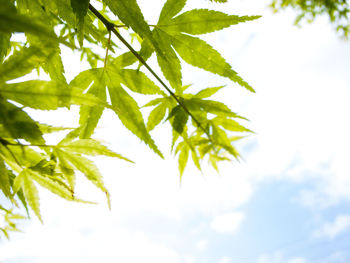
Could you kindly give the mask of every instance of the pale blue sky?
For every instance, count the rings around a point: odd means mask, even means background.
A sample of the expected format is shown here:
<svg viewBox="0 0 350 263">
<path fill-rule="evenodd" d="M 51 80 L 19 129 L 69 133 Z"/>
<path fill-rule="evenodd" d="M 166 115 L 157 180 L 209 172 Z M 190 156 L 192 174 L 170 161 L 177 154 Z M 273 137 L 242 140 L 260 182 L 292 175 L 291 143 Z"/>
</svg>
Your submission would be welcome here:
<svg viewBox="0 0 350 263">
<path fill-rule="evenodd" d="M 180 188 L 176 161 L 169 155 L 165 161 L 158 158 L 120 125 L 116 117 L 109 112 L 105 115 L 96 136 L 109 143 L 109 147 L 135 160 L 135 166 L 114 159 L 98 158 L 97 162 L 112 195 L 112 211 L 108 211 L 103 195 L 83 180 L 79 189 L 81 196 L 100 202 L 98 206 L 67 203 L 41 190 L 42 212 L 45 223 L 43 226 L 35 219 L 22 225 L 25 233 L 14 234 L 11 241 L 0 243 L 0 263 L 89 262 L 216 263 L 350 263 L 350 167 L 348 157 L 350 126 L 348 122 L 350 110 L 350 44 L 337 38 L 325 19 L 319 19 L 313 24 L 298 28 L 293 26 L 293 11 L 274 15 L 266 8 L 268 1 L 231 1 L 226 5 L 215 5 L 202 0 L 192 0 L 187 7 L 207 6 L 233 14 L 263 14 L 263 19 L 204 36 L 257 91 L 254 95 L 220 78 L 186 66 L 184 76 L 185 83 L 196 83 L 198 88 L 227 84 L 217 98 L 224 101 L 235 111 L 250 119 L 249 126 L 257 133 L 238 145 L 246 162 L 221 165 L 221 177 L 208 167 L 203 175 L 190 166 L 186 171 Z M 164 136 L 164 129 L 159 129 L 152 134 L 163 152 L 168 153 L 170 139 Z M 78 114 L 64 111 L 56 114 L 69 126 Z M 154 19 L 156 10 L 151 10 L 145 1 L 139 1 L 149 20 Z M 67 62 L 66 71 L 79 71 L 78 59 Z M 39 119 L 50 121 L 52 116 L 40 113 Z"/>
</svg>

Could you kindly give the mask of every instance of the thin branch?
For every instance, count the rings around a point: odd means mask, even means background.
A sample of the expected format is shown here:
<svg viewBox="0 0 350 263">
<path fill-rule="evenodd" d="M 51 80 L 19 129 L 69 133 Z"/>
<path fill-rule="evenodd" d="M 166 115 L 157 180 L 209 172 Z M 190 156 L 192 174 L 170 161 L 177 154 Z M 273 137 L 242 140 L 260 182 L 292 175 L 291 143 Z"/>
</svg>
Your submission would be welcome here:
<svg viewBox="0 0 350 263">
<path fill-rule="evenodd" d="M 89 3 L 89 8 L 94 15 L 106 26 L 107 30 L 108 30 L 114 33 L 118 38 L 131 52 L 148 70 L 159 82 L 168 92 L 185 111 L 195 122 L 201 130 L 202 129 L 205 133 L 211 141 L 211 137 L 209 133 L 203 128 L 201 124 L 192 114 L 185 105 L 172 91 L 162 80 L 153 70 L 147 63 L 130 44 L 123 38 L 115 28 L 115 25 L 109 21 L 97 10 L 90 4 Z"/>
<path fill-rule="evenodd" d="M 23 144 L 19 142 L 15 143 L 13 143 L 2 138 L 0 138 L 0 143 L 4 146 L 6 147 L 8 145 L 12 146 L 27 147 L 57 147 L 54 145 L 38 144 Z"/>
</svg>

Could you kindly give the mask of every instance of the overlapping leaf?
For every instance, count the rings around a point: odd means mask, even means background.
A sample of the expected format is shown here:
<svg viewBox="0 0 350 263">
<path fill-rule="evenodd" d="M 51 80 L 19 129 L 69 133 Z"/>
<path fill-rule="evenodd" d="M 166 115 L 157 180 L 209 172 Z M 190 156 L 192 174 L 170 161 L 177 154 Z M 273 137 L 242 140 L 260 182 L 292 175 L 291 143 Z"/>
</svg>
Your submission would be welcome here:
<svg viewBox="0 0 350 263">
<path fill-rule="evenodd" d="M 43 144 L 45 142 L 42 136 L 42 134 L 37 124 L 26 112 L 12 104 L 6 101 L 0 97 L 0 123 L 7 132 L 6 137 L 20 139 L 24 139 L 30 142 Z"/>
<path fill-rule="evenodd" d="M 188 11 L 173 18 L 177 14 L 181 11 L 186 1 L 178 1 L 168 0 L 165 4 L 161 12 L 160 18 L 156 27 L 153 31 L 153 38 L 157 40 L 161 45 L 162 49 L 155 49 L 157 56 L 159 65 L 163 73 L 166 78 L 174 88 L 181 87 L 181 66 L 176 54 L 173 49 L 173 47 L 184 61 L 192 65 L 221 76 L 226 77 L 244 87 L 250 91 L 254 92 L 254 89 L 240 77 L 217 51 L 204 41 L 200 39 L 186 34 L 198 35 L 211 32 L 225 28 L 239 23 L 253 20 L 259 18 L 259 16 L 242 16 L 228 15 L 221 12 L 204 9 L 194 10 Z"/>
<path fill-rule="evenodd" d="M 93 95 L 87 94 L 83 94 L 80 89 L 73 87 L 69 87 L 65 84 L 61 82 L 49 81 L 34 80 L 30 81 L 26 81 L 12 84 L 4 84 L 0 86 L 0 94 L 8 99 L 18 102 L 24 106 L 42 110 L 54 110 L 60 107 L 68 107 L 73 104 L 95 106 L 95 108 L 102 108 L 100 103 L 104 101 Z"/>
<path fill-rule="evenodd" d="M 66 149 L 72 152 L 82 154 L 95 156 L 98 155 L 102 155 L 112 157 L 116 157 L 127 161 L 132 162 L 132 161 L 126 158 L 121 155 L 110 150 L 108 148 L 97 141 L 92 139 L 82 139 L 74 141 L 61 143 L 57 145 L 57 147 L 62 149 Z"/>
<path fill-rule="evenodd" d="M 116 112 L 119 118 L 126 128 L 128 128 L 131 132 L 137 136 L 142 140 L 156 153 L 160 156 L 163 157 L 162 153 L 161 153 L 153 140 L 149 134 L 143 120 L 143 118 L 136 101 L 120 86 L 120 84 L 113 83 L 113 80 L 110 80 L 108 89 L 112 104 L 117 106 L 119 110 Z"/>
<path fill-rule="evenodd" d="M 136 101 L 124 90 L 121 84 L 123 84 L 133 91 L 144 94 L 164 94 L 152 81 L 147 78 L 145 74 L 137 70 L 125 69 L 119 69 L 115 67 L 104 69 L 103 68 L 86 71 L 79 74 L 70 84 L 70 86 L 80 86 L 81 90 L 85 90 L 90 83 L 90 81 L 86 81 L 87 77 L 94 82 L 89 91 L 103 99 L 106 100 L 106 88 L 108 87 L 109 94 L 111 99 L 112 107 L 124 125 L 128 129 L 142 140 L 153 150 L 162 157 L 160 152 L 148 132 L 144 123 L 143 118 Z M 83 130 L 80 134 L 80 139 L 88 138 L 96 127 L 102 112 L 94 107 L 82 107 L 80 115 L 80 124 Z"/>
<path fill-rule="evenodd" d="M 74 13 L 76 14 L 78 22 L 78 37 L 80 45 L 81 46 L 83 45 L 84 33 L 84 18 L 86 15 L 88 10 L 89 2 L 91 0 L 71 0 L 71 5 Z"/>
</svg>

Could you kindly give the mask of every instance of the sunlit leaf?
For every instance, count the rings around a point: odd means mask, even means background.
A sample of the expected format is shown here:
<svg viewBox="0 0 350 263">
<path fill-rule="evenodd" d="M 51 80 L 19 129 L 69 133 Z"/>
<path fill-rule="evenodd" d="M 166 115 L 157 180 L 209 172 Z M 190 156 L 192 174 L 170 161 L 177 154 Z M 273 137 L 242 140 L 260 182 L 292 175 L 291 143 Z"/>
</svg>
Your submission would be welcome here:
<svg viewBox="0 0 350 263">
<path fill-rule="evenodd" d="M 152 32 L 154 32 L 154 37 L 159 44 L 161 45 L 162 49 L 157 52 L 157 60 L 160 67 L 165 77 L 169 82 L 174 89 L 179 89 L 182 85 L 182 79 L 181 66 L 180 61 L 171 45 L 170 37 L 161 31 L 156 29 Z"/>
<path fill-rule="evenodd" d="M 108 87 L 109 93 L 111 99 L 112 105 L 117 105 L 119 110 L 117 113 L 119 118 L 126 128 L 128 128 L 131 132 L 137 136 L 142 140 L 156 153 L 160 156 L 163 157 L 161 152 L 159 150 L 151 137 L 148 132 L 144 123 L 142 115 L 136 102 L 120 85 L 115 85 L 111 79 Z"/>
<path fill-rule="evenodd" d="M 187 164 L 189 155 L 189 148 L 187 144 L 184 144 L 179 154 L 178 163 L 180 175 L 180 180 L 182 176 Z"/>
<path fill-rule="evenodd" d="M 154 108 L 151 112 L 148 118 L 147 126 L 147 130 L 150 131 L 154 129 L 164 118 L 166 113 L 167 107 L 165 103 L 161 103 L 161 104 Z"/>
<path fill-rule="evenodd" d="M 226 77 L 246 88 L 250 91 L 254 92 L 253 88 L 240 77 L 231 67 L 219 53 L 208 44 L 204 41 L 198 38 L 183 34 L 179 34 L 175 35 L 172 35 L 172 43 L 175 49 L 182 59 L 187 62 L 187 63 L 213 73 L 217 74 L 221 76 Z"/>
<path fill-rule="evenodd" d="M 56 150 L 61 156 L 63 158 L 71 164 L 78 170 L 84 174 L 87 179 L 93 183 L 93 184 L 104 192 L 108 192 L 105 186 L 101 175 L 99 171 L 92 161 L 88 159 L 77 154 L 72 153 L 67 151 L 64 151 L 60 149 L 56 149 Z"/>
<path fill-rule="evenodd" d="M 111 157 L 115 157 L 131 162 L 133 162 L 126 158 L 121 155 L 110 150 L 99 142 L 95 140 L 91 139 L 82 139 L 78 140 L 65 143 L 61 143 L 56 146 L 60 148 L 66 149 L 72 152 L 88 155 L 96 156 L 97 155 L 103 155 Z"/>
<path fill-rule="evenodd" d="M 207 88 L 200 91 L 196 94 L 195 93 L 194 97 L 200 99 L 207 98 L 213 95 L 223 88 L 225 86 L 218 86 L 220 87 Z"/>
<path fill-rule="evenodd" d="M 202 9 L 194 9 L 181 14 L 173 19 L 168 23 L 164 27 L 165 30 L 171 30 L 190 34 L 195 35 L 203 34 L 212 32 L 240 23 L 255 20 L 261 16 L 246 16 L 228 15 L 224 13 L 212 10 Z"/>
<path fill-rule="evenodd" d="M 181 11 L 184 7 L 186 3 L 186 0 L 168 0 L 164 5 L 161 11 L 158 22 L 157 24 L 160 25 L 163 23 L 165 23 Z"/>
<path fill-rule="evenodd" d="M 23 175 L 22 179 L 23 177 L 22 187 L 23 191 L 26 201 L 35 214 L 41 222 L 43 222 L 40 213 L 40 209 L 39 196 L 38 191 L 28 171 L 26 170 L 22 170 Z"/>
</svg>

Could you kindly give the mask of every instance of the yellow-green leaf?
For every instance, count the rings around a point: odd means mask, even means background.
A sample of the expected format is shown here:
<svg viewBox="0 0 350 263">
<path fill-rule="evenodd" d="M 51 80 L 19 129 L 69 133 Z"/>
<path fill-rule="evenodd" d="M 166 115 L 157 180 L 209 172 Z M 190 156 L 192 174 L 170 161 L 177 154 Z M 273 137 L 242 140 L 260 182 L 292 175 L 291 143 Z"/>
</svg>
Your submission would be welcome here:
<svg viewBox="0 0 350 263">
<path fill-rule="evenodd" d="M 92 161 L 88 159 L 77 154 L 75 154 L 71 152 L 56 148 L 56 153 L 57 151 L 60 155 L 62 159 L 63 158 L 71 164 L 78 170 L 84 174 L 87 179 L 93 183 L 93 184 L 104 192 L 108 192 L 105 186 L 104 185 L 103 179 L 99 171 Z"/>
<path fill-rule="evenodd" d="M 167 107 L 165 103 L 161 103 L 161 104 L 154 108 L 151 112 L 148 118 L 147 126 L 147 130 L 150 131 L 152 130 L 163 120 L 166 113 Z"/>
<path fill-rule="evenodd" d="M 240 23 L 254 20 L 260 18 L 260 16 L 246 16 L 228 15 L 224 13 L 212 10 L 204 9 L 194 9 L 181 14 L 173 19 L 168 23 L 164 27 L 165 30 L 172 30 L 189 34 L 196 35 L 208 33 L 223 29 L 232 25 Z"/>
<path fill-rule="evenodd" d="M 172 35 L 172 44 L 177 52 L 181 57 L 185 61 L 189 64 L 230 79 L 235 82 L 248 89 L 249 91 L 254 92 L 254 89 L 237 74 L 219 53 L 208 44 L 204 41 L 198 38 L 183 34 Z"/>
<path fill-rule="evenodd" d="M 128 128 L 131 132 L 137 136 L 142 140 L 156 153 L 163 158 L 162 154 L 157 147 L 147 130 L 141 113 L 138 106 L 136 102 L 120 85 L 116 85 L 111 78 L 108 89 L 109 93 L 111 99 L 112 105 L 116 105 L 118 107 L 119 111 L 116 112 L 119 118 L 126 128 Z"/>
<path fill-rule="evenodd" d="M 81 154 L 96 156 L 97 155 L 103 155 L 111 157 L 115 157 L 131 162 L 133 162 L 119 154 L 112 151 L 105 146 L 103 145 L 99 142 L 93 139 L 81 139 L 79 140 L 73 141 L 60 144 L 57 145 L 57 148 L 60 148 L 65 149 L 69 151 Z"/>
<path fill-rule="evenodd" d="M 169 36 L 163 32 L 159 30 L 155 29 L 153 32 L 154 37 L 161 47 L 161 50 L 156 50 L 157 56 L 157 60 L 160 67 L 163 73 L 165 78 L 169 81 L 170 85 L 175 89 L 181 88 L 182 84 L 182 80 L 181 65 L 180 61 L 171 45 L 171 42 Z"/>
<path fill-rule="evenodd" d="M 160 25 L 167 22 L 169 20 L 181 11 L 184 7 L 186 3 L 186 0 L 168 0 L 164 5 L 163 7 L 157 24 Z"/>
<path fill-rule="evenodd" d="M 182 176 L 187 164 L 189 155 L 189 150 L 190 150 L 187 144 L 184 144 L 180 151 L 178 161 L 179 170 L 180 174 L 180 178 L 181 180 Z"/>
<path fill-rule="evenodd" d="M 213 95 L 223 88 L 225 86 L 218 86 L 220 87 L 207 88 L 200 91 L 196 94 L 193 96 L 196 98 L 201 99 L 209 97 Z"/>
<path fill-rule="evenodd" d="M 138 93 L 145 94 L 164 94 L 158 86 L 154 84 L 154 82 L 149 79 L 144 73 L 138 70 L 128 69 L 122 69 L 118 70 L 117 68 L 112 68 L 114 69 L 109 69 L 108 73 L 115 83 L 116 82 L 118 81 L 126 86 L 131 90 Z"/>
<path fill-rule="evenodd" d="M 22 170 L 23 176 L 23 182 L 22 187 L 25 198 L 28 204 L 40 221 L 43 222 L 40 213 L 40 209 L 39 196 L 38 191 L 28 171 L 26 170 Z"/>
</svg>

